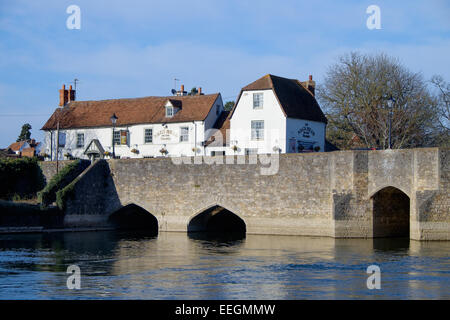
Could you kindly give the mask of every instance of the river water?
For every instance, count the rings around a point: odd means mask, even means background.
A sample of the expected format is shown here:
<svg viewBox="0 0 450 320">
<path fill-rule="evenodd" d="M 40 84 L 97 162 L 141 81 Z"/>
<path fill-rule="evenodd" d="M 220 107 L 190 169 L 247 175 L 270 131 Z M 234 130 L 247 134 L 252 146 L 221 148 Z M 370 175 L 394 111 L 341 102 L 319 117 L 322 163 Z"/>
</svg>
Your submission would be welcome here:
<svg viewBox="0 0 450 320">
<path fill-rule="evenodd" d="M 104 231 L 100 232 L 72 232 L 60 233 L 0 235 L 0 299 L 381 299 L 450 299 L 450 242 L 419 242 L 406 239 L 338 239 L 314 237 L 248 235 L 243 239 L 218 239 L 203 235 L 190 236 L 184 233 L 161 233 L 156 237 L 130 232 Z M 68 290 L 66 283 L 69 274 L 65 272 L 69 265 L 79 265 L 81 272 L 81 290 Z M 378 265 L 381 270 L 381 289 L 368 290 L 366 282 L 369 275 L 365 272 L 369 265 Z"/>
</svg>

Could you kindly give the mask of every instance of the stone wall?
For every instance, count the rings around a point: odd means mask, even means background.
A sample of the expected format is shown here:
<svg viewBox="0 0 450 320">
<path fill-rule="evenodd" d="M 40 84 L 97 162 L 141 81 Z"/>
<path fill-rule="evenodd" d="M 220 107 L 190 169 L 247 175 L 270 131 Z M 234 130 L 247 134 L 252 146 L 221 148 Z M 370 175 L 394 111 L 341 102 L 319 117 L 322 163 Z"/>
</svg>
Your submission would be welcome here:
<svg viewBox="0 0 450 320">
<path fill-rule="evenodd" d="M 176 164 L 169 158 L 143 159 L 129 159 L 101 161 L 84 172 L 77 181 L 74 196 L 68 202 L 66 213 L 67 225 L 108 225 L 107 217 L 115 211 L 128 204 L 136 204 L 157 217 L 160 231 L 186 231 L 190 220 L 212 206 L 220 206 L 232 212 L 245 221 L 248 233 L 261 234 L 306 235 L 340 237 L 374 237 L 374 230 L 374 207 L 379 191 L 387 187 L 394 187 L 410 198 L 410 237 L 414 239 L 450 239 L 449 186 L 449 150 L 427 149 L 372 151 L 344 151 L 325 153 L 295 154 L 283 154 L 279 156 L 278 173 L 271 175 L 261 175 L 261 169 L 268 166 L 244 156 L 227 157 L 225 162 L 235 164 Z M 216 158 L 206 157 L 205 161 L 221 160 L 220 156 Z M 184 158 L 185 163 L 192 158 Z M 196 156 L 196 161 L 203 159 Z"/>
<path fill-rule="evenodd" d="M 47 184 L 55 174 L 56 176 L 57 170 L 56 161 L 41 161 L 40 160 L 39 165 L 46 180 Z M 58 168 L 60 170 L 67 165 L 71 163 L 76 160 L 65 160 L 63 161 L 59 161 Z"/>
</svg>

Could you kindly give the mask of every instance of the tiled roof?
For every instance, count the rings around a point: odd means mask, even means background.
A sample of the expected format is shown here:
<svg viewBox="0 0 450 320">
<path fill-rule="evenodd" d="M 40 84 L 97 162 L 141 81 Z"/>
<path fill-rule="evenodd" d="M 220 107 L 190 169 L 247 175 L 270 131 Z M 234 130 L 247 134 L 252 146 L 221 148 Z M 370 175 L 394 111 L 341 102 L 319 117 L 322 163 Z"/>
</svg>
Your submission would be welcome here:
<svg viewBox="0 0 450 320">
<path fill-rule="evenodd" d="M 20 142 L 15 142 L 11 144 L 8 148 L 15 152 L 20 150 L 27 141 L 18 141 Z"/>
<path fill-rule="evenodd" d="M 312 93 L 303 86 L 301 82 L 295 79 L 289 79 L 267 74 L 261 78 L 242 88 L 238 101 L 243 91 L 272 89 L 279 102 L 286 117 L 327 123 L 327 120 L 325 116 Z"/>
<path fill-rule="evenodd" d="M 61 129 L 91 127 L 111 127 L 110 117 L 115 113 L 118 118 L 115 126 L 121 126 L 137 124 L 200 121 L 205 119 L 216 100 L 220 97 L 220 93 L 206 95 L 188 96 L 149 97 L 126 99 L 118 99 L 94 101 L 75 101 L 68 103 L 65 107 L 56 109 L 54 113 L 42 128 L 42 130 L 54 130 L 57 126 L 57 119 L 59 119 Z M 165 117 L 165 105 L 169 99 L 174 106 L 181 108 L 173 117 Z"/>
</svg>

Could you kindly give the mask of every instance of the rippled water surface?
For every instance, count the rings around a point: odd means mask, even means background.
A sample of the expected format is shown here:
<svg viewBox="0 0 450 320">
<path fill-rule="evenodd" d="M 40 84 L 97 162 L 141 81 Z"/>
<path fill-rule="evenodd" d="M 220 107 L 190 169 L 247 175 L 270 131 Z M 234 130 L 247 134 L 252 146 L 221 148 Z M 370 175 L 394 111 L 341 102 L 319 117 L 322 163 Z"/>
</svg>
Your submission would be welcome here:
<svg viewBox="0 0 450 320">
<path fill-rule="evenodd" d="M 450 299 L 450 242 L 420 242 L 403 239 L 383 239 L 373 240 L 320 238 L 310 237 L 250 235 L 240 240 L 219 240 L 199 235 L 193 237 L 183 233 L 161 233 L 156 237 L 113 231 L 107 232 L 83 232 L 40 234 L 0 235 L 0 299 L 245 299 L 372 299 L 376 298 L 393 299 Z M 368 290 L 366 286 L 367 277 L 366 268 L 374 263 L 381 268 L 381 290 Z M 77 264 L 81 270 L 81 290 L 67 290 L 67 266 Z"/>
</svg>

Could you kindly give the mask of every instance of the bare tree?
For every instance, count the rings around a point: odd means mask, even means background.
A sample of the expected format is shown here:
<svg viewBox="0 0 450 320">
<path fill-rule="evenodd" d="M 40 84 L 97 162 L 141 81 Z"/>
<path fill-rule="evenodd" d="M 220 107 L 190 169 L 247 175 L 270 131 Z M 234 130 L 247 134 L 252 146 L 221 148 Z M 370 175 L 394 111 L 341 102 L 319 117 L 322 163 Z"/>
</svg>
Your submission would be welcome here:
<svg viewBox="0 0 450 320">
<path fill-rule="evenodd" d="M 438 144 L 448 147 L 450 147 L 450 84 L 444 80 L 442 76 L 436 75 L 431 78 L 431 83 L 435 90 L 435 102 L 437 106 L 438 114 L 438 131 L 436 135 L 436 139 Z"/>
<path fill-rule="evenodd" d="M 351 145 L 355 138 L 362 147 L 383 149 L 390 148 L 403 148 L 429 145 L 430 138 L 434 131 L 434 123 L 437 118 L 437 110 L 435 102 L 427 87 L 426 83 L 420 74 L 411 72 L 401 65 L 398 60 L 384 54 L 374 55 L 365 55 L 355 52 L 340 57 L 338 62 L 329 68 L 323 85 L 318 87 L 318 97 L 330 121 L 329 125 L 332 136 L 327 136 L 331 141 L 339 146 Z M 336 143 L 335 136 L 345 140 Z"/>
</svg>

